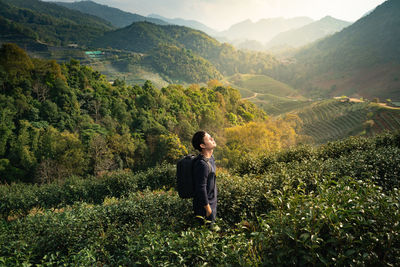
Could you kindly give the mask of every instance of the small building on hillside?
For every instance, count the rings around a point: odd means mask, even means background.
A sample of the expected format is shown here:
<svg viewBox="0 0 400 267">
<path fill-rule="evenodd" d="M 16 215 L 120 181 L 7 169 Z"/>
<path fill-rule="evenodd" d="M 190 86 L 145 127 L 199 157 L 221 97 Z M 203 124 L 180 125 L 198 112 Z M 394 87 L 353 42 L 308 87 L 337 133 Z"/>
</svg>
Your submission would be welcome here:
<svg viewBox="0 0 400 267">
<path fill-rule="evenodd" d="M 86 51 L 85 54 L 90 58 L 101 58 L 103 57 L 105 53 L 102 51 Z"/>
</svg>

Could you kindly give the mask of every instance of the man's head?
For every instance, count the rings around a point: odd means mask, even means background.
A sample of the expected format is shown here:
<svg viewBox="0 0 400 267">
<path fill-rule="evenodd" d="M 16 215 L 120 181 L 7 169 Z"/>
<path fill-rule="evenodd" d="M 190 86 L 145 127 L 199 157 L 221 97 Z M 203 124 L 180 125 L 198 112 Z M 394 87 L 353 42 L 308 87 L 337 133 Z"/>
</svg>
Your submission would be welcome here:
<svg viewBox="0 0 400 267">
<path fill-rule="evenodd" d="M 192 139 L 192 144 L 195 149 L 201 152 L 204 150 L 202 149 L 210 150 L 214 149 L 216 146 L 216 144 L 214 140 L 207 132 L 203 131 L 199 131 L 195 133 Z"/>
</svg>

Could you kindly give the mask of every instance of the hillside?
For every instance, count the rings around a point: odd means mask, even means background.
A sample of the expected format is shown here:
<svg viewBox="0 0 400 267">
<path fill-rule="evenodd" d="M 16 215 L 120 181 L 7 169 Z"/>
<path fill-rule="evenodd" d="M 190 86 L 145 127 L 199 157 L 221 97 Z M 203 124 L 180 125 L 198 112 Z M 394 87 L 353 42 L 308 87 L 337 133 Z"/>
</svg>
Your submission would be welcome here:
<svg viewBox="0 0 400 267">
<path fill-rule="evenodd" d="M 304 17 L 297 17 L 295 18 L 286 19 L 282 18 L 275 18 L 263 19 L 256 22 L 252 22 L 251 20 L 246 20 L 231 26 L 228 30 L 218 33 L 218 36 L 225 37 L 232 41 L 237 40 L 255 40 L 263 43 L 267 42 L 275 36 L 280 33 L 292 29 L 299 28 L 314 21 L 310 18 Z"/>
<path fill-rule="evenodd" d="M 78 59 L 109 75 L 114 78 L 127 78 L 131 84 L 139 83 L 143 85 L 146 80 L 150 79 L 160 86 L 170 83 L 193 83 L 206 82 L 213 79 L 219 79 L 223 77 L 213 64 L 196 54 L 183 52 L 185 48 L 180 43 L 185 42 L 186 46 L 193 49 L 193 45 L 198 46 L 205 40 L 219 44 L 203 33 L 187 28 L 162 32 L 153 24 L 132 24 L 131 31 L 136 25 L 140 28 L 134 42 L 141 49 L 133 49 L 139 52 L 147 51 L 146 55 L 119 50 L 120 46 L 112 46 L 117 49 L 96 49 L 97 45 L 93 45 L 93 40 L 114 28 L 111 25 L 99 18 L 57 5 L 34 0 L 28 1 L 14 1 L 12 5 L 0 0 L 0 4 L 4 6 L 0 12 L 0 19 L 1 31 L 0 43 L 15 43 L 27 50 L 36 57 L 64 62 L 72 58 Z M 126 38 L 124 34 L 115 37 L 119 40 L 112 43 L 122 43 Z M 170 43 L 161 47 L 162 51 L 157 50 L 160 43 Z M 207 51 L 211 45 L 205 45 L 202 51 Z M 180 40 L 173 39 L 177 34 L 182 36 Z M 149 33 L 147 37 L 139 35 L 144 32 Z M 82 3 L 92 5 L 91 1 Z M 99 56 L 92 56 L 93 52 Z M 109 47 L 104 44 L 103 48 Z M 99 6 L 95 4 L 94 9 Z M 109 70 L 105 66 L 111 67 Z M 103 24 L 104 28 L 100 28 Z"/>
<path fill-rule="evenodd" d="M 187 20 L 179 18 L 170 19 L 156 14 L 150 14 L 149 16 L 148 14 L 148 18 L 153 19 L 157 19 L 168 22 L 169 23 L 174 25 L 178 25 L 187 27 L 199 30 L 206 33 L 211 36 L 217 35 L 217 31 L 205 25 L 204 24 L 194 20 Z"/>
<path fill-rule="evenodd" d="M 291 113 L 297 115 L 300 119 L 298 124 L 301 134 L 311 136 L 314 142 L 321 144 L 331 141 L 353 136 L 360 135 L 371 136 L 382 132 L 386 130 L 392 131 L 400 129 L 400 109 L 392 109 L 384 107 L 374 103 L 362 102 L 350 102 L 345 99 L 341 100 L 331 100 L 319 101 Z"/>
<path fill-rule="evenodd" d="M 102 35 L 107 31 L 114 29 L 112 25 L 105 21 L 94 16 L 86 15 L 76 11 L 65 8 L 52 3 L 44 2 L 37 0 L 0 0 L 0 13 L 2 25 L 9 25 L 1 28 L 2 30 L 7 29 L 6 35 L 1 35 L 0 39 L 4 41 L 14 40 L 17 42 L 25 38 L 30 39 L 37 43 L 44 43 L 50 45 L 63 45 L 74 44 L 87 45 L 90 40 L 97 36 Z"/>
<path fill-rule="evenodd" d="M 170 46 L 174 46 L 188 50 L 212 63 L 218 71 L 224 75 L 232 75 L 235 73 L 248 73 L 252 72 L 261 74 L 264 73 L 278 63 L 277 60 L 270 55 L 264 53 L 248 52 L 237 50 L 233 47 L 227 44 L 221 44 L 216 40 L 200 31 L 185 27 L 172 25 L 163 26 L 145 22 L 138 22 L 124 28 L 109 32 L 93 41 L 92 45 L 98 47 L 120 49 L 140 53 L 147 53 L 151 50 L 157 48 L 159 44 Z"/>
<path fill-rule="evenodd" d="M 120 28 L 125 27 L 133 23 L 133 22 L 146 21 L 162 25 L 167 25 L 168 23 L 160 19 L 155 18 L 151 18 L 128 12 L 123 11 L 119 9 L 99 4 L 95 2 L 88 0 L 85 0 L 71 3 L 69 2 L 55 2 L 56 4 L 72 9 L 77 10 L 83 13 L 93 15 L 103 19 L 111 23 L 115 27 Z"/>
<path fill-rule="evenodd" d="M 4 44 L 0 50 L 0 85 L 3 89 L 0 94 L 1 117 L 0 130 L 0 183 L 9 183 L 18 181 L 33 182 L 43 182 L 60 179 L 70 175 L 100 175 L 113 170 L 121 170 L 128 168 L 138 170 L 167 161 L 173 162 L 189 151 L 192 134 L 199 129 L 208 129 L 217 138 L 223 138 L 224 128 L 246 123 L 256 120 L 264 120 L 265 113 L 249 102 L 241 101 L 239 92 L 231 88 L 219 87 L 201 87 L 194 85 L 188 88 L 178 85 L 170 85 L 159 90 L 148 81 L 142 86 L 127 86 L 123 80 L 116 80 L 111 83 L 98 72 L 73 60 L 61 65 L 55 62 L 29 57 L 25 51 L 13 44 Z M 178 54 L 183 53 L 192 58 L 191 63 L 195 64 L 197 59 L 187 51 L 178 50 Z M 182 67 L 176 62 L 176 68 Z"/>
<path fill-rule="evenodd" d="M 289 97 L 300 97 L 296 90 L 288 85 L 273 79 L 273 78 L 263 75 L 241 74 L 236 74 L 226 79 L 230 82 L 230 85 L 236 88 L 241 88 L 249 90 L 253 93 L 264 94 L 270 94 L 278 96 Z"/>
<path fill-rule="evenodd" d="M 389 98 L 395 100 L 400 99 L 400 19 L 398 15 L 400 11 L 400 2 L 395 0 L 388 0 L 379 6 L 369 14 L 343 30 L 302 50 L 295 55 L 296 63 L 277 71 L 275 78 L 281 75 L 282 80 L 290 81 L 292 85 L 298 88 L 302 88 L 304 92 L 310 95 L 336 96 L 345 95 L 372 98 L 377 97 L 384 99 Z"/>
<path fill-rule="evenodd" d="M 127 27 L 106 33 L 105 35 L 98 38 L 92 43 L 98 47 L 111 47 L 117 49 L 128 50 L 143 53 L 155 48 L 160 44 L 164 44 L 173 45 L 186 48 L 191 49 L 195 52 L 206 51 L 212 49 L 220 44 L 216 41 L 202 32 L 185 27 L 172 25 L 162 26 L 146 22 L 137 22 L 139 23 L 134 23 Z"/>
<path fill-rule="evenodd" d="M 328 16 L 319 20 L 306 25 L 300 28 L 295 29 L 280 33 L 270 40 L 266 45 L 268 48 L 275 47 L 285 46 L 294 47 L 299 47 L 308 44 L 332 34 L 339 31 L 348 26 L 352 23 L 333 18 L 333 17 Z"/>
</svg>

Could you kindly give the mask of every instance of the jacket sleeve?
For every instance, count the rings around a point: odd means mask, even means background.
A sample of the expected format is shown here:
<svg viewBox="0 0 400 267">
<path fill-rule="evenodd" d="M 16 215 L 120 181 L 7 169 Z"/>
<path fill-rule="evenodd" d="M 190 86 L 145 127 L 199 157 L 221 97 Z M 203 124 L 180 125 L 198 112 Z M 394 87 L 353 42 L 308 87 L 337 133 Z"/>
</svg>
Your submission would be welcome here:
<svg viewBox="0 0 400 267">
<path fill-rule="evenodd" d="M 195 195 L 197 202 L 198 200 L 199 205 L 204 206 L 208 204 L 207 185 L 208 176 L 209 172 L 207 162 L 206 164 L 203 160 L 199 160 L 195 163 L 193 173 L 195 185 Z"/>
</svg>

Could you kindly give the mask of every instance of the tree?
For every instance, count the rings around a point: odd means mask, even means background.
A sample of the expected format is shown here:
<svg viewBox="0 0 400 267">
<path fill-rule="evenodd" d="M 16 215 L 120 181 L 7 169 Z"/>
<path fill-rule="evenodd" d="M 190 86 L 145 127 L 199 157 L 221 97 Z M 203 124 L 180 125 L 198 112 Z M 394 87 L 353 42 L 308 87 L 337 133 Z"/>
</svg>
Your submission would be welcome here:
<svg viewBox="0 0 400 267">
<path fill-rule="evenodd" d="M 111 150 L 107 141 L 102 135 L 96 134 L 91 138 L 89 145 L 89 154 L 92 160 L 91 165 L 92 171 L 95 176 L 100 176 L 108 171 L 112 170 L 117 168 L 118 166 L 114 159 L 114 155 Z"/>
<path fill-rule="evenodd" d="M 157 149 L 154 154 L 154 158 L 156 159 L 156 162 L 160 163 L 164 161 L 171 163 L 176 163 L 178 159 L 179 159 L 188 153 L 187 149 L 186 148 L 181 142 L 179 138 L 176 134 L 163 134 L 158 137 Z"/>
</svg>

